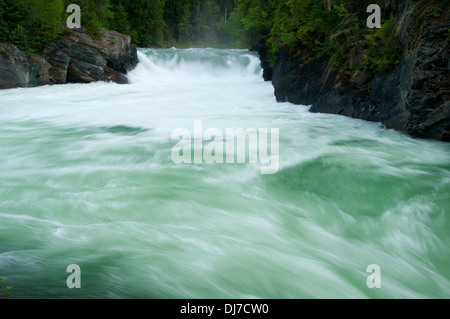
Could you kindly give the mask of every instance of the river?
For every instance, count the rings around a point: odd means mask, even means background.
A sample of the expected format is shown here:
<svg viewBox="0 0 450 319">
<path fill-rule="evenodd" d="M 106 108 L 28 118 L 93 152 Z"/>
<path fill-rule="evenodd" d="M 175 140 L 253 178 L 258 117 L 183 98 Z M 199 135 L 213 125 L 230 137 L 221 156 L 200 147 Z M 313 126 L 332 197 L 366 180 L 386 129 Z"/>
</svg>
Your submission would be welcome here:
<svg viewBox="0 0 450 319">
<path fill-rule="evenodd" d="M 257 54 L 243 50 L 191 49 L 139 49 L 139 66 L 129 74 L 130 86 L 108 83 L 76 84 L 0 91 L 0 277 L 13 287 L 10 298 L 379 298 L 449 298 L 450 291 L 450 144 L 414 139 L 376 124 L 333 115 L 308 113 L 308 107 L 276 102 L 271 83 L 264 82 Z M 279 130 L 279 164 L 274 174 L 261 174 L 262 162 L 228 163 L 175 163 L 172 157 L 177 140 L 172 139 L 174 131 L 181 128 L 195 135 L 195 123 L 202 123 L 203 132 L 211 128 L 220 133 L 230 129 Z M 70 264 L 80 265 L 81 289 L 69 289 L 66 284 Z M 369 289 L 367 282 L 369 265 L 379 265 L 378 281 L 382 288 Z"/>
</svg>

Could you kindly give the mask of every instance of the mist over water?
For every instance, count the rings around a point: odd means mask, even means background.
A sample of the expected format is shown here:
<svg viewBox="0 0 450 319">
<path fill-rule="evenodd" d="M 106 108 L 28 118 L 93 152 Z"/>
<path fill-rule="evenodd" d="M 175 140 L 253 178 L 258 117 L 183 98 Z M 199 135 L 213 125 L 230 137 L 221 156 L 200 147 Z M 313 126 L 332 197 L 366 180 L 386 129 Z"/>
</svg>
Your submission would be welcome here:
<svg viewBox="0 0 450 319">
<path fill-rule="evenodd" d="M 193 49 L 142 49 L 139 53 L 140 64 L 129 76 L 131 85 L 106 84 L 69 85 L 0 91 L 0 276 L 13 286 L 12 298 L 448 298 L 450 294 L 450 144 L 419 140 L 385 129 L 381 125 L 332 115 L 310 114 L 307 107 L 275 102 L 272 84 L 263 81 L 258 57 L 253 53 L 241 50 Z M 170 153 L 176 142 L 171 140 L 172 131 L 181 127 L 194 131 L 194 120 L 202 120 L 204 128 L 269 128 L 280 128 L 280 171 L 274 175 L 260 175 L 260 164 L 173 164 Z M 381 268 L 382 289 L 368 289 L 366 267 L 377 263 Z M 66 267 L 77 263 L 81 268 L 81 289 L 68 290 Z"/>
</svg>

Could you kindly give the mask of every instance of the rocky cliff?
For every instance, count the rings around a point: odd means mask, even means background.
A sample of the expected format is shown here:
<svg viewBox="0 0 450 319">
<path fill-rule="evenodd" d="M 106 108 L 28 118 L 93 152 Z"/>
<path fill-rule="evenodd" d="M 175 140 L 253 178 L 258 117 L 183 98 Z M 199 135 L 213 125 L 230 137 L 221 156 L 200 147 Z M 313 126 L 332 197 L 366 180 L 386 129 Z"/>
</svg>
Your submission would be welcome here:
<svg viewBox="0 0 450 319">
<path fill-rule="evenodd" d="M 259 45 L 258 50 L 262 58 L 266 81 L 272 79 L 277 100 L 281 102 L 288 101 L 297 104 L 312 105 L 311 112 L 339 114 L 355 118 L 385 123 L 387 127 L 404 132 L 416 137 L 450 141 L 450 75 L 449 44 L 450 17 L 448 1 L 443 10 L 437 14 L 429 9 L 426 1 L 392 1 L 386 0 L 382 14 L 396 16 L 396 33 L 403 50 L 399 63 L 393 68 L 384 72 L 374 73 L 368 70 L 354 70 L 346 79 L 338 72 L 333 71 L 329 55 L 310 52 L 295 53 L 286 46 L 278 55 L 274 64 L 269 63 L 268 47 L 263 44 Z M 310 57 L 314 54 L 314 60 Z"/>
<path fill-rule="evenodd" d="M 94 40 L 81 29 L 72 31 L 71 34 L 62 36 L 47 45 L 42 56 L 21 51 L 11 44 L 0 44 L 0 89 L 19 87 L 32 87 L 50 84 L 81 83 L 88 83 L 98 81 L 110 81 L 122 84 L 128 83 L 126 73 L 134 68 L 138 62 L 136 47 L 132 44 L 129 36 L 112 31 L 102 31 L 102 40 Z"/>
</svg>

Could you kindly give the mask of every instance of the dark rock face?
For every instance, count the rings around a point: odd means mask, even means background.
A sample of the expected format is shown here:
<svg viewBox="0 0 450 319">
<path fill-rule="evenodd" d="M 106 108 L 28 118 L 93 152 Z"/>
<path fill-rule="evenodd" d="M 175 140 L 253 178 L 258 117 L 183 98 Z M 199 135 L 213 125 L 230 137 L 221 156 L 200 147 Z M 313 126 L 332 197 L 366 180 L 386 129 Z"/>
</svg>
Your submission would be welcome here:
<svg viewBox="0 0 450 319">
<path fill-rule="evenodd" d="M 88 83 L 98 81 L 104 81 L 125 84 L 129 82 L 125 74 L 135 68 L 138 63 L 137 49 L 131 42 L 131 37 L 112 31 L 104 31 L 102 40 L 94 40 L 82 30 L 75 30 L 69 35 L 63 36 L 48 44 L 43 52 L 47 55 L 47 59 L 38 55 L 27 53 L 10 44 L 0 44 L 0 89 L 4 89 L 20 87 L 32 87 L 50 84 L 81 83 Z"/>
<path fill-rule="evenodd" d="M 104 31 L 102 40 L 94 40 L 88 35 L 81 31 L 74 30 L 71 35 L 62 37 L 52 42 L 46 47 L 46 51 L 50 53 L 49 61 L 52 66 L 50 70 L 50 75 L 54 83 L 88 83 L 98 81 L 111 81 L 122 84 L 128 83 L 127 79 L 125 75 L 130 70 L 134 69 L 138 62 L 136 47 L 131 42 L 131 37 L 119 33 L 114 31 Z"/>
<path fill-rule="evenodd" d="M 0 89 L 5 89 L 19 87 L 33 87 L 47 84 L 49 80 L 49 76 L 48 72 L 50 68 L 50 64 L 43 58 L 37 55 L 23 52 L 13 45 L 9 44 L 0 44 Z"/>
<path fill-rule="evenodd" d="M 93 82 L 100 81 L 104 79 L 104 70 L 106 66 L 106 62 L 100 52 L 89 47 L 82 45 L 73 45 L 72 43 L 72 47 L 70 59 L 67 71 L 67 79 L 66 79 L 68 83 L 88 83 Z"/>
<path fill-rule="evenodd" d="M 49 71 L 50 76 L 54 84 L 62 84 L 66 83 L 67 77 L 67 71 L 69 63 L 71 59 L 71 47 L 70 42 L 60 39 L 49 44 L 46 48 L 46 52 L 50 53 L 51 68 Z"/>
<path fill-rule="evenodd" d="M 350 80 L 344 81 L 333 71 L 327 55 L 311 60 L 311 52 L 296 56 L 292 55 L 289 48 L 284 48 L 270 70 L 277 100 L 281 102 L 288 101 L 297 104 L 312 105 L 311 112 L 339 114 L 355 118 L 385 123 L 387 127 L 404 132 L 416 137 L 450 141 L 450 48 L 449 44 L 450 14 L 448 5 L 439 21 L 434 18 L 426 18 L 418 28 L 413 27 L 413 12 L 417 9 L 418 1 L 388 1 L 387 7 L 398 15 L 397 33 L 403 48 L 403 54 L 399 64 L 389 71 L 373 75 L 370 71 L 355 71 Z M 258 47 L 261 57 L 267 59 L 263 66 L 268 62 L 264 48 Z"/>
<path fill-rule="evenodd" d="M 131 42 L 131 37 L 124 35 L 114 31 L 107 31 L 103 33 L 103 37 L 101 41 L 102 54 L 105 59 L 107 63 L 107 66 L 114 70 L 125 74 L 129 71 L 134 69 L 138 63 L 137 50 L 135 46 Z"/>
<path fill-rule="evenodd" d="M 252 47 L 251 51 L 257 51 L 259 54 L 261 61 L 261 65 L 263 69 L 263 77 L 265 81 L 271 81 L 273 76 L 273 68 L 270 59 L 270 52 L 269 48 L 265 43 L 267 42 L 264 40 L 258 42 L 257 46 Z"/>
</svg>

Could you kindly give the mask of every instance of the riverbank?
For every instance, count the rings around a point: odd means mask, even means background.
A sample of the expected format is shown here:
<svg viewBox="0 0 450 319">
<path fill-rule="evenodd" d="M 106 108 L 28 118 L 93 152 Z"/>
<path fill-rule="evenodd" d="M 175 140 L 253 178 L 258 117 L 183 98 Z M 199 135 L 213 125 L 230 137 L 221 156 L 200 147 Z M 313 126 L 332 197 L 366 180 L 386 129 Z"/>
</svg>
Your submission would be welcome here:
<svg viewBox="0 0 450 319">
<path fill-rule="evenodd" d="M 278 102 L 290 102 L 295 104 L 312 105 L 311 112 L 336 114 L 385 124 L 389 128 L 406 133 L 414 137 L 450 141 L 450 50 L 449 41 L 450 17 L 448 4 L 436 11 L 424 1 L 402 1 L 398 3 L 391 3 L 383 7 L 385 15 L 390 14 L 395 17 L 395 34 L 401 46 L 402 53 L 398 62 L 394 67 L 378 72 L 374 72 L 357 61 L 358 55 L 362 55 L 371 48 L 362 47 L 343 54 L 342 62 L 339 68 L 333 66 L 333 59 L 326 51 L 294 50 L 285 45 L 273 59 L 270 52 L 270 47 L 263 40 L 256 48 L 262 59 L 262 65 L 265 70 L 265 79 L 272 81 Z"/>
<path fill-rule="evenodd" d="M 46 45 L 42 54 L 34 54 L 22 51 L 12 44 L 0 44 L 0 72 L 2 76 L 0 80 L 0 89 L 5 89 L 19 87 L 33 87 L 45 85 L 73 83 L 88 83 L 100 81 L 113 82 L 121 84 L 129 83 L 125 75 L 134 68 L 138 65 L 137 48 L 131 41 L 131 37 L 114 31 L 102 31 L 102 40 L 95 40 L 82 29 L 75 29 L 68 34 L 63 35 Z"/>
</svg>

